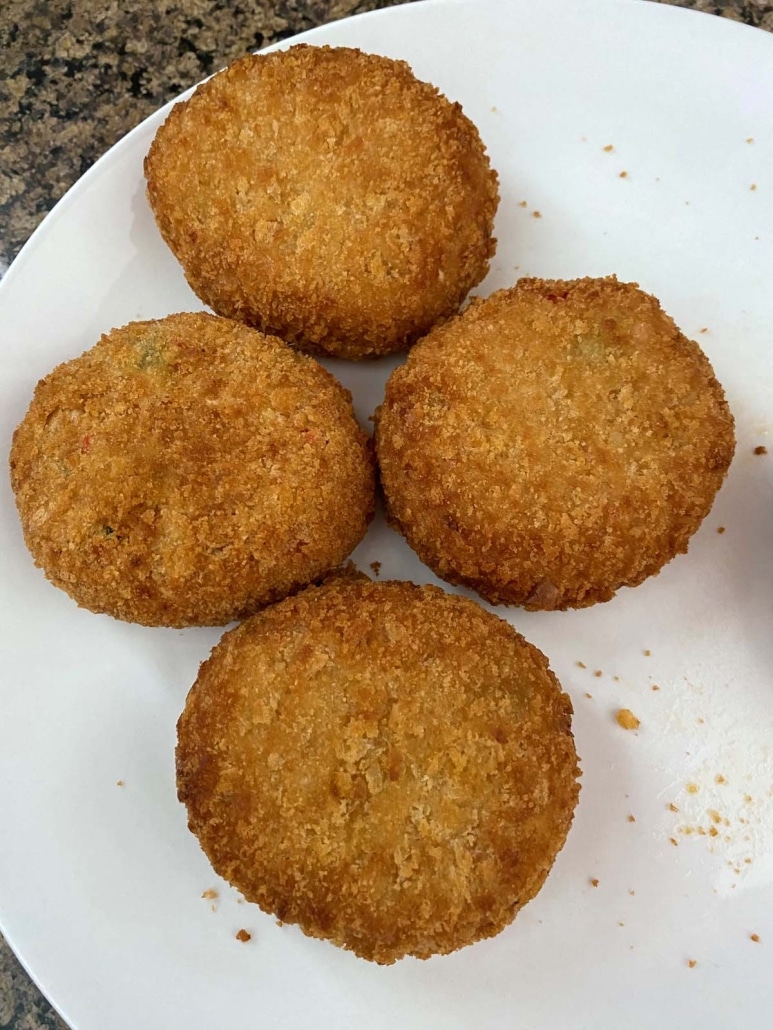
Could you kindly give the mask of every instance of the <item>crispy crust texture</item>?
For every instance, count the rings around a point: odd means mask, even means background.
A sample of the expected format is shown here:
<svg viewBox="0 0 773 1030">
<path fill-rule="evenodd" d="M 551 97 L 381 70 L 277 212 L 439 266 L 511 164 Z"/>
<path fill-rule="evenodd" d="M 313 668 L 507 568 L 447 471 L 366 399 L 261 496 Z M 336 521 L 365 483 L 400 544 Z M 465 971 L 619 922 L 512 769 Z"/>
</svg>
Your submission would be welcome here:
<svg viewBox="0 0 773 1030">
<path fill-rule="evenodd" d="M 611 277 L 567 282 L 528 279 L 473 304 L 461 315 L 430 333 L 391 376 L 376 421 L 377 456 L 391 520 L 426 564 L 447 581 L 469 586 L 491 602 L 521 605 L 530 609 L 567 609 L 609 600 L 621 586 L 636 586 L 682 551 L 709 511 L 734 454 L 734 423 L 722 389 L 700 347 L 684 336 L 651 295 Z"/>
<path fill-rule="evenodd" d="M 227 633 L 201 668 L 178 724 L 177 777 L 179 798 L 188 808 L 189 824 L 216 871 L 267 912 L 371 960 L 387 965 L 408 954 L 421 958 L 452 951 L 501 931 L 539 890 L 568 834 L 579 792 L 577 759 L 571 729 L 571 706 L 542 654 L 505 623 L 470 600 L 408 583 L 338 580 L 285 600 Z"/>
<path fill-rule="evenodd" d="M 369 441 L 354 419 L 350 395 L 315 360 L 290 350 L 280 341 L 228 320 L 201 313 L 172 315 L 159 321 L 133 323 L 106 335 L 89 352 L 58 367 L 37 385 L 29 411 L 13 436 L 11 476 L 27 546 L 50 580 L 89 610 L 148 625 L 219 625 L 250 613 L 319 578 L 345 558 L 364 535 L 374 507 L 374 466 Z"/>
<path fill-rule="evenodd" d="M 176 105 L 157 134 L 145 162 L 148 196 L 160 230 L 198 296 L 219 313 L 275 334 L 307 351 L 355 359 L 406 349 L 437 321 L 456 312 L 468 291 L 484 277 L 496 245 L 491 232 L 498 200 L 497 181 L 475 125 L 432 86 L 416 79 L 407 64 L 351 49 L 298 45 L 286 51 L 243 57 L 199 87 L 189 100 Z"/>
</svg>

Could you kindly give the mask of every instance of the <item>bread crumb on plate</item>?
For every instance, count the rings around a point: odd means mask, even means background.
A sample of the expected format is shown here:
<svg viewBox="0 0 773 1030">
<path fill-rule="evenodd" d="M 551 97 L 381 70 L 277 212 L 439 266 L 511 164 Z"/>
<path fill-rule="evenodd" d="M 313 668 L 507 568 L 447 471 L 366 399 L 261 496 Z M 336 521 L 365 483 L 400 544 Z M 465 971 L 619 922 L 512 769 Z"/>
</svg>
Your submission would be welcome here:
<svg viewBox="0 0 773 1030">
<path fill-rule="evenodd" d="M 623 708 L 618 710 L 615 717 L 617 722 L 623 729 L 630 730 L 635 730 L 639 728 L 640 724 L 640 720 L 634 715 L 630 709 Z"/>
</svg>

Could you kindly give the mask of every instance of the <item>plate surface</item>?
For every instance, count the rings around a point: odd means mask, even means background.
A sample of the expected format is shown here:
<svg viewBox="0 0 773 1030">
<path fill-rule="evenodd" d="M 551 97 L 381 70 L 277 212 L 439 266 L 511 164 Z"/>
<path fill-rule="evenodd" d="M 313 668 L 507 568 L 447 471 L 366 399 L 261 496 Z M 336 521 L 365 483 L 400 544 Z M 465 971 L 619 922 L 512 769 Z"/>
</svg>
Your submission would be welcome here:
<svg viewBox="0 0 773 1030">
<path fill-rule="evenodd" d="M 273 921 L 217 880 L 190 833 L 174 788 L 175 723 L 190 685 L 220 630 L 150 630 L 81 611 L 35 569 L 23 543 L 7 478 L 0 480 L 0 636 L 3 668 L 0 726 L 0 926 L 36 980 L 76 1030 L 203 1030 L 222 1026 L 420 1028 L 508 1027 L 512 1030 L 769 1027 L 773 933 L 773 456 L 752 454 L 769 440 L 773 402 L 773 37 L 694 12 L 630 0 L 533 3 L 528 0 L 430 0 L 326 26 L 304 36 L 311 42 L 348 45 L 409 60 L 416 73 L 462 104 L 480 130 L 502 179 L 497 254 L 481 294 L 528 274 L 566 278 L 614 273 L 654 293 L 687 334 L 700 340 L 725 388 L 737 421 L 738 449 L 727 483 L 690 549 L 657 577 L 601 606 L 578 612 L 538 614 L 499 609 L 546 654 L 576 705 L 575 732 L 585 772 L 575 827 L 541 894 L 501 936 L 443 958 L 379 968 Z M 144 196 L 141 162 L 164 111 L 131 132 L 73 188 L 34 235 L 0 286 L 0 433 L 4 455 L 38 378 L 118 324 L 200 306 L 158 234 Z M 382 576 L 435 581 L 397 536 L 378 523 L 354 555 L 363 569 L 378 559 Z M 363 422 L 378 404 L 392 361 L 363 365 L 329 364 L 354 394 Z M 613 720 L 618 707 L 630 707 L 642 722 L 638 733 L 623 732 Z M 248 945 L 234 939 L 242 926 L 253 935 Z"/>
</svg>

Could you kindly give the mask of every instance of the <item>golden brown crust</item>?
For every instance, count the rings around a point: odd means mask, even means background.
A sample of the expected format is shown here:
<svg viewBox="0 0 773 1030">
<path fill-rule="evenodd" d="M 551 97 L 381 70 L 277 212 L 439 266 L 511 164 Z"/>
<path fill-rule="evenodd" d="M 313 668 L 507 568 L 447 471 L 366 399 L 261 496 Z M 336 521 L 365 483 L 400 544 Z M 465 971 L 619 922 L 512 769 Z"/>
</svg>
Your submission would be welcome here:
<svg viewBox="0 0 773 1030">
<path fill-rule="evenodd" d="M 407 348 L 438 320 L 455 312 L 470 289 L 484 277 L 495 243 L 491 234 L 498 198 L 497 183 L 475 126 L 432 86 L 417 80 L 406 63 L 349 49 L 298 45 L 285 51 L 242 58 L 199 87 L 190 100 L 176 105 L 158 132 L 145 162 L 149 200 L 162 235 L 181 263 L 192 289 L 217 312 L 277 334 L 305 350 L 348 358 L 362 358 Z"/>
<path fill-rule="evenodd" d="M 446 581 L 468 585 L 492 603 L 518 604 L 534 610 L 579 607 L 610 599 L 620 586 L 635 586 L 681 552 L 708 512 L 728 469 L 734 450 L 733 418 L 709 363 L 697 344 L 686 338 L 650 295 L 610 277 L 569 282 L 528 279 L 471 305 L 463 314 L 430 333 L 391 376 L 376 421 L 377 456 L 390 515 L 421 559 Z"/>
<path fill-rule="evenodd" d="M 173 315 L 158 321 L 133 323 L 108 334 L 82 356 L 59 366 L 38 384 L 29 411 L 15 433 L 11 456 L 11 476 L 27 545 L 48 578 L 86 608 L 143 624 L 177 626 L 227 623 L 312 582 L 343 560 L 363 537 L 374 505 L 374 471 L 370 445 L 354 418 L 350 395 L 313 359 L 296 353 L 277 340 L 231 321 L 202 313 Z"/>
<path fill-rule="evenodd" d="M 542 654 L 504 622 L 467 599 L 407 583 L 338 580 L 283 601 L 227 633 L 200 670 L 178 724 L 177 775 L 179 797 L 188 808 L 189 825 L 217 872 L 269 913 L 379 963 L 390 963 L 407 954 L 421 958 L 454 950 L 502 930 L 539 890 L 567 836 L 578 795 L 577 762 L 571 730 L 571 707 Z"/>
</svg>

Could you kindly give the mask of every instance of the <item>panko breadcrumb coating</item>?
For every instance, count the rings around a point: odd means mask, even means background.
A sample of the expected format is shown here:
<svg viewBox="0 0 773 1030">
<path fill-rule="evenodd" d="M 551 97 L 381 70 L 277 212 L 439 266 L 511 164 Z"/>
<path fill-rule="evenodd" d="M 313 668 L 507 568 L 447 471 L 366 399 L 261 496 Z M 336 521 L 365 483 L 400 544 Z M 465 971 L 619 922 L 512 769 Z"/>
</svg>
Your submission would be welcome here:
<svg viewBox="0 0 773 1030">
<path fill-rule="evenodd" d="M 349 49 L 298 45 L 285 51 L 243 57 L 199 87 L 189 100 L 176 105 L 154 139 L 145 163 L 149 201 L 164 239 L 180 262 L 193 291 L 216 312 L 278 335 L 308 352 L 359 359 L 406 349 L 438 320 L 456 312 L 469 290 L 485 276 L 495 245 L 491 230 L 498 201 L 497 183 L 476 127 L 434 87 L 416 79 L 406 63 Z"/>
<path fill-rule="evenodd" d="M 364 535 L 374 506 L 374 467 L 368 439 L 356 423 L 349 393 L 313 359 L 293 352 L 278 340 L 234 322 L 201 313 L 172 315 L 159 321 L 137 322 L 112 331 L 80 357 L 59 366 L 37 385 L 29 411 L 15 433 L 11 455 L 11 476 L 27 546 L 50 580 L 86 608 L 145 625 L 217 625 L 241 617 L 319 578 L 345 558 Z"/>
<path fill-rule="evenodd" d="M 569 831 L 578 795 L 578 766 L 571 729 L 572 708 L 542 654 L 505 623 L 470 600 L 408 583 L 339 578 L 274 605 L 226 634 L 201 668 L 178 724 L 177 783 L 193 831 L 217 872 L 268 913 L 384 965 L 409 954 L 421 958 L 452 951 L 501 931 L 540 889 Z"/>
<path fill-rule="evenodd" d="M 619 587 L 639 584 L 688 546 L 725 477 L 734 452 L 734 423 L 722 390 L 699 346 L 685 337 L 652 296 L 610 277 L 569 282 L 528 279 L 473 304 L 461 315 L 431 332 L 392 375 L 376 419 L 377 454 L 390 517 L 422 560 L 448 582 L 467 585 L 492 603 L 518 604 L 530 609 L 564 609 L 609 600 Z"/>
</svg>

